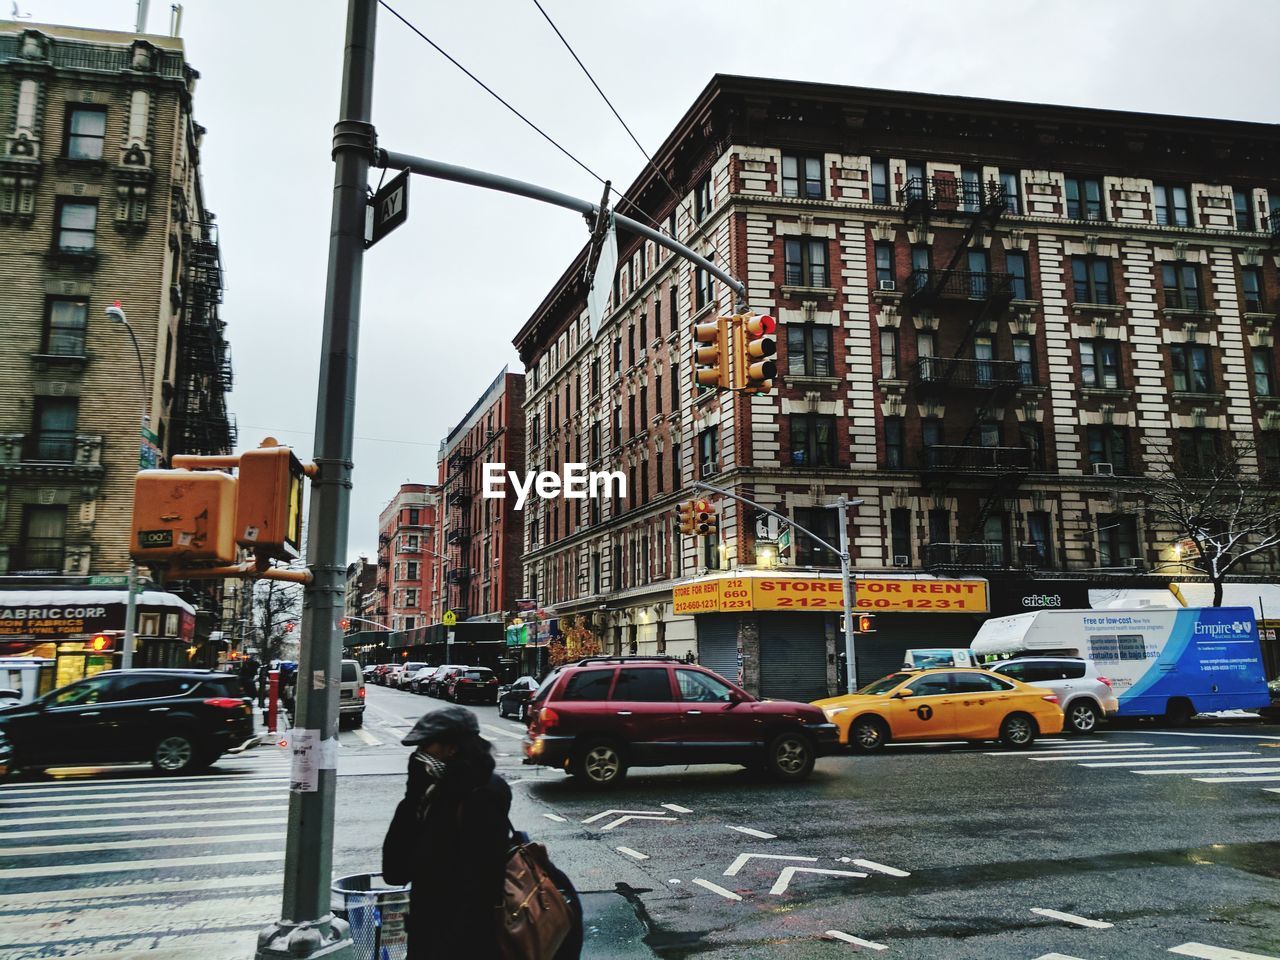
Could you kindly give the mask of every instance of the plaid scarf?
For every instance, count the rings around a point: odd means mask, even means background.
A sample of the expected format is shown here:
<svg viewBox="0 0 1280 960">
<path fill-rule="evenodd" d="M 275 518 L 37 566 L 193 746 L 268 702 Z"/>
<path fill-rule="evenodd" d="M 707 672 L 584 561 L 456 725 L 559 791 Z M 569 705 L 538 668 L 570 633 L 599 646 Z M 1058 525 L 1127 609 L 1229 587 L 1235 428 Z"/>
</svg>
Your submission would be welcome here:
<svg viewBox="0 0 1280 960">
<path fill-rule="evenodd" d="M 411 757 L 409 783 L 411 792 L 420 791 L 415 803 L 417 820 L 424 820 L 429 809 L 432 796 L 447 774 L 448 768 L 444 762 L 418 749 Z"/>
</svg>

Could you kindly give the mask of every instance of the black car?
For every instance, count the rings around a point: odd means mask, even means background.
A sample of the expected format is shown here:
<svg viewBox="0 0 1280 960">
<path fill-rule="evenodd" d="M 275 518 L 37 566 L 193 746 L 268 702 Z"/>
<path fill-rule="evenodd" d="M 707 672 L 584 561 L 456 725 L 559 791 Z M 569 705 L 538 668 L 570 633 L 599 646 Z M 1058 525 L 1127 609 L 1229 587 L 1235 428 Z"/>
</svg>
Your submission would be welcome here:
<svg viewBox="0 0 1280 960">
<path fill-rule="evenodd" d="M 161 773 L 176 775 L 209 766 L 225 753 L 237 753 L 257 745 L 250 699 L 242 697 L 238 677 L 210 670 L 137 669 L 126 671 L 107 671 L 59 688 L 27 704 L 0 709 L 0 765 L 27 771 L 56 766 L 149 761 Z"/>
<path fill-rule="evenodd" d="M 525 676 L 517 679 L 509 685 L 500 688 L 497 706 L 500 717 L 513 717 L 522 722 L 527 720 L 528 705 L 539 685 L 535 677 Z"/>
<path fill-rule="evenodd" d="M 497 702 L 498 686 L 498 678 L 491 669 L 482 667 L 464 667 L 450 672 L 444 682 L 445 698 L 454 703 L 471 703 L 493 704 Z"/>
</svg>

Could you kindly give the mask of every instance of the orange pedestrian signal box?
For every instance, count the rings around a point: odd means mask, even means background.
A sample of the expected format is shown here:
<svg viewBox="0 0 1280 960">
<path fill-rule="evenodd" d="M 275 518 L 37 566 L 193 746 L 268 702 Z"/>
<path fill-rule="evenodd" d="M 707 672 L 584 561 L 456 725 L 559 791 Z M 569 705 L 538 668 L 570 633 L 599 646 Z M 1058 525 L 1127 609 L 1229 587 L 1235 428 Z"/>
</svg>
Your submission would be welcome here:
<svg viewBox="0 0 1280 960">
<path fill-rule="evenodd" d="M 238 490 L 234 530 L 236 543 L 254 552 L 257 558 L 289 560 L 299 557 L 302 531 L 303 484 L 306 470 L 289 447 L 281 446 L 264 446 L 240 453 L 237 480 Z"/>
<path fill-rule="evenodd" d="M 110 651 L 112 648 L 112 639 L 105 634 L 100 633 L 92 637 L 88 645 L 91 651 L 97 653 Z"/>
<path fill-rule="evenodd" d="M 132 529 L 134 536 L 129 555 L 139 562 L 208 561 L 231 563 L 237 557 L 232 525 L 236 509 L 236 481 L 229 474 L 219 471 L 191 471 L 182 469 L 140 471 L 135 478 Z"/>
</svg>

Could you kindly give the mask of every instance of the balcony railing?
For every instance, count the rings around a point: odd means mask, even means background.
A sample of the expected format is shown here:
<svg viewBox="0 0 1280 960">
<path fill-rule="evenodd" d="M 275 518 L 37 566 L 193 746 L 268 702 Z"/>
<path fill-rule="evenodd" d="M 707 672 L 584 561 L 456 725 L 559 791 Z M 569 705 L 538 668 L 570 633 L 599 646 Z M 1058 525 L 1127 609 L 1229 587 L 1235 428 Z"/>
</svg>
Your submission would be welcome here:
<svg viewBox="0 0 1280 960">
<path fill-rule="evenodd" d="M 450 569 L 447 574 L 447 582 L 451 584 L 461 584 L 468 583 L 471 579 L 471 572 L 469 568 Z"/>
<path fill-rule="evenodd" d="M 1205 308 L 1203 299 L 1198 290 L 1185 290 L 1167 289 L 1165 293 L 1165 308 L 1195 312 L 1202 312 Z"/>
<path fill-rule="evenodd" d="M 984 472 L 1027 472 L 1033 468 L 1033 450 L 1025 447 L 951 445 L 934 445 L 923 448 L 923 464 L 926 469 L 935 471 Z"/>
<path fill-rule="evenodd" d="M 15 556 L 11 560 L 11 571 L 15 573 L 28 573 L 38 571 L 64 572 L 65 551 L 61 542 L 54 544 L 30 541 L 18 545 Z"/>
<path fill-rule="evenodd" d="M 923 561 L 926 569 L 935 570 L 945 569 L 965 571 L 1023 569 L 1034 570 L 1046 567 L 1044 549 L 1038 544 L 1018 544 L 1012 552 L 1002 543 L 979 543 L 930 543 L 923 547 Z"/>
<path fill-rule="evenodd" d="M 927 357 L 920 359 L 915 369 L 915 382 L 922 387 L 948 387 L 986 389 L 1019 385 L 1032 382 L 1032 368 L 1029 362 L 1002 360 Z"/>
<path fill-rule="evenodd" d="M 931 208 L 939 211 L 977 214 L 989 209 L 1006 210 L 1008 205 L 1008 199 L 1003 185 L 995 180 L 984 183 L 948 177 L 914 177 L 907 180 L 900 192 L 901 203 L 905 207 L 927 203 Z"/>
<path fill-rule="evenodd" d="M 915 269 L 907 276 L 906 293 L 908 299 L 929 302 L 936 299 L 961 299 L 978 301 L 1012 299 L 1012 274 L 985 271 L 922 269 Z"/>
<path fill-rule="evenodd" d="M 468 527 L 464 526 L 456 526 L 449 529 L 445 539 L 446 545 L 452 545 L 465 543 L 470 538 L 470 532 Z"/>
<path fill-rule="evenodd" d="M 27 462 L 59 462 L 64 463 L 75 462 L 76 442 L 75 437 L 33 435 L 26 438 L 23 445 L 23 460 Z"/>
<path fill-rule="evenodd" d="M 463 482 L 454 485 L 450 487 L 446 499 L 447 506 L 456 506 L 469 501 L 472 495 L 470 484 Z"/>
</svg>

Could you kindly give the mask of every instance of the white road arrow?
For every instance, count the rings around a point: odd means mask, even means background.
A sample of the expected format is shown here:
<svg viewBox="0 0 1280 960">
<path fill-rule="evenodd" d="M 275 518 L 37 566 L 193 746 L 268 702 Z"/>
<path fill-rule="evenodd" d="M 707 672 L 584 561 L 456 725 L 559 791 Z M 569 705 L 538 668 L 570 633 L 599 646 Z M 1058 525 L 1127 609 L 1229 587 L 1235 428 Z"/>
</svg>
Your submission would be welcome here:
<svg viewBox="0 0 1280 960">
<path fill-rule="evenodd" d="M 677 822 L 677 818 L 665 816 L 637 815 L 625 815 L 616 819 L 603 827 L 602 831 L 608 831 L 628 821 L 635 820 L 664 821 L 669 822 Z"/>
<path fill-rule="evenodd" d="M 610 809 L 592 816 L 580 822 L 587 824 L 592 823 L 610 816 L 623 815 L 648 815 L 667 816 L 669 812 L 662 810 L 636 810 Z"/>
<path fill-rule="evenodd" d="M 738 856 L 733 862 L 729 868 L 724 871 L 724 876 L 735 876 L 748 861 L 753 858 L 776 860 L 789 860 L 813 863 L 818 861 L 818 857 L 773 855 L 746 853 Z"/>
<path fill-rule="evenodd" d="M 866 878 L 868 873 L 803 867 L 786 867 L 781 872 L 777 880 L 769 892 L 773 895 L 782 895 L 786 891 L 793 876 L 798 873 L 816 874 L 860 878 Z"/>
</svg>

